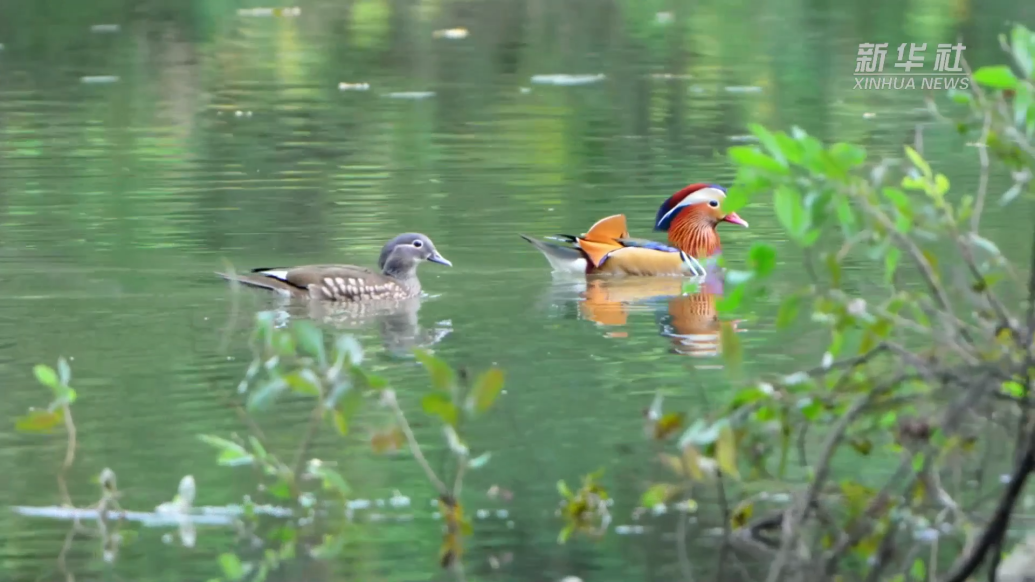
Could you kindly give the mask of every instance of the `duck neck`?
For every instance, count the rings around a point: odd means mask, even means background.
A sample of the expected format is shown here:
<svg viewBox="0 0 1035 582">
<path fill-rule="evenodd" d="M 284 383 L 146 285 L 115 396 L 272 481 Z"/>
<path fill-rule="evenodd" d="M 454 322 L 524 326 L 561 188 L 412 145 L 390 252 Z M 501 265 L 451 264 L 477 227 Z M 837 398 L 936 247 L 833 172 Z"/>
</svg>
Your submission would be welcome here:
<svg viewBox="0 0 1035 582">
<path fill-rule="evenodd" d="M 669 241 L 681 250 L 696 258 L 709 257 L 719 254 L 721 250 L 721 245 L 715 222 L 695 212 L 688 208 L 675 217 L 671 224 L 668 235 Z"/>
<path fill-rule="evenodd" d="M 415 293 L 421 291 L 421 285 L 416 275 L 417 265 L 414 261 L 408 260 L 400 260 L 390 257 L 385 263 L 382 271 L 385 276 L 390 277 L 398 282 L 402 286 Z"/>
</svg>

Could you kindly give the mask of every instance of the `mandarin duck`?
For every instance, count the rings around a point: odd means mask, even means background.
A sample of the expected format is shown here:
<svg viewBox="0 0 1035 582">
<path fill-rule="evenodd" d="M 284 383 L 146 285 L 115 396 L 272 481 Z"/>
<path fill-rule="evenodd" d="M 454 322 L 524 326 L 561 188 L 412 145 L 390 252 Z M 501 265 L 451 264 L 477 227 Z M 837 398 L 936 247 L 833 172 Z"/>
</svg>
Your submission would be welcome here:
<svg viewBox="0 0 1035 582">
<path fill-rule="evenodd" d="M 707 275 L 705 266 L 700 263 L 701 258 L 712 264 L 721 251 L 721 244 L 716 228 L 721 221 L 748 227 L 748 223 L 734 212 L 724 213 L 721 207 L 727 192 L 720 186 L 695 182 L 667 198 L 656 214 L 654 230 L 667 232 L 671 246 L 648 240 L 629 238 L 624 215 L 614 215 L 600 220 L 583 236 L 557 235 L 551 238 L 568 244 L 562 245 L 537 240 L 525 235 L 520 235 L 544 254 L 555 271 L 570 273 L 626 275 L 689 275 L 700 277 Z"/>
<path fill-rule="evenodd" d="M 453 265 L 438 252 L 428 236 L 418 233 L 406 233 L 397 236 L 383 246 L 378 263 L 380 272 L 358 266 L 337 264 L 310 265 L 287 268 L 257 268 L 246 274 L 216 273 L 225 279 L 246 285 L 273 291 L 285 296 L 343 303 L 356 303 L 398 301 L 418 296 L 422 289 L 416 273 L 418 265 L 425 260 L 448 266 Z"/>
<path fill-rule="evenodd" d="M 538 240 L 523 234 L 523 238 L 537 248 L 546 258 L 555 271 L 572 274 L 599 275 L 637 275 L 648 276 L 671 275 L 687 275 L 700 276 L 704 274 L 704 269 L 696 259 L 679 249 L 652 241 L 629 238 L 625 215 L 618 214 L 601 219 L 582 236 L 556 235 L 550 238 L 568 244 L 564 245 Z"/>
</svg>

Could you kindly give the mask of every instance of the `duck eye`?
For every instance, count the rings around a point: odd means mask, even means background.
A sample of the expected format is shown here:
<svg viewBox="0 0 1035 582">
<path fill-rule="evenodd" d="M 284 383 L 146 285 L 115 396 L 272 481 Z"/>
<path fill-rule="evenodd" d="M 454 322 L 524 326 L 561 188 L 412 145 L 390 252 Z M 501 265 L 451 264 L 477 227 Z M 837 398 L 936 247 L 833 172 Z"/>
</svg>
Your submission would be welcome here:
<svg viewBox="0 0 1035 582">
<path fill-rule="evenodd" d="M 710 200 L 708 204 L 709 204 L 710 207 L 716 208 L 719 206 L 719 202 L 716 200 Z"/>
<path fill-rule="evenodd" d="M 423 242 L 420 240 L 414 240 L 412 244 L 415 248 L 420 248 L 423 246 Z"/>
</svg>

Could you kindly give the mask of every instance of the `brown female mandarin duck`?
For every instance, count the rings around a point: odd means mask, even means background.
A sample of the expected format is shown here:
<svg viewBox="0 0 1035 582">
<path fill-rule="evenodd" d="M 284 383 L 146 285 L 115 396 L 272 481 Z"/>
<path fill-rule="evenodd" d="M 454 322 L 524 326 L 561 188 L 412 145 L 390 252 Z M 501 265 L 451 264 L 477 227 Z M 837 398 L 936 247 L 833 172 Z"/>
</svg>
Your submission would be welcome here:
<svg viewBox="0 0 1035 582">
<path fill-rule="evenodd" d="M 396 301 L 411 298 L 420 294 L 422 289 L 416 273 L 419 264 L 425 260 L 452 267 L 452 263 L 439 254 L 430 238 L 420 233 L 408 233 L 399 235 L 383 246 L 378 263 L 380 272 L 352 265 L 311 265 L 288 268 L 258 268 L 245 275 L 218 274 L 224 278 L 249 286 L 271 290 L 286 296 L 338 302 Z"/>
<path fill-rule="evenodd" d="M 720 207 L 727 194 L 722 187 L 708 184 L 693 184 L 682 189 L 667 199 L 658 210 L 655 222 L 655 231 L 667 231 L 669 240 L 675 247 L 648 240 L 630 238 L 624 215 L 614 215 L 600 220 L 582 236 L 558 235 L 549 238 L 568 244 L 564 245 L 537 240 L 525 235 L 520 235 L 543 253 L 555 271 L 591 275 L 638 275 L 642 276 L 675 275 L 705 276 L 707 272 L 698 259 L 711 259 L 719 254 L 721 246 L 716 227 L 721 222 L 728 222 L 745 227 L 749 224 L 735 213 L 724 213 Z"/>
</svg>

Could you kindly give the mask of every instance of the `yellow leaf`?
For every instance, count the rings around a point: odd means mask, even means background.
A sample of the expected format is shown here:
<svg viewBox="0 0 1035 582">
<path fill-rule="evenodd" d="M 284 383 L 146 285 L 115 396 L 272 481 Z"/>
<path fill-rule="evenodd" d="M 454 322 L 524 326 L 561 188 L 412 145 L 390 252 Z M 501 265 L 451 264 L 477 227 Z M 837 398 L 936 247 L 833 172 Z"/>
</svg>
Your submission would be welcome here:
<svg viewBox="0 0 1035 582">
<path fill-rule="evenodd" d="M 473 390 L 474 408 L 480 413 L 484 412 L 490 408 L 495 400 L 502 390 L 504 383 L 504 374 L 501 369 L 494 367 L 481 374 L 477 380 Z"/>
<path fill-rule="evenodd" d="M 659 456 L 660 461 L 676 474 L 680 476 L 687 476 L 683 466 L 683 461 L 679 458 L 671 454 L 661 453 Z"/>
<path fill-rule="evenodd" d="M 654 437 L 658 440 L 664 440 L 682 426 L 685 417 L 685 413 L 667 413 L 659 419 L 655 425 Z"/>
<path fill-rule="evenodd" d="M 687 445 L 683 450 L 683 461 L 689 471 L 691 477 L 702 482 L 705 480 L 705 475 L 700 464 L 700 456 L 697 450 L 692 445 Z"/>
<path fill-rule="evenodd" d="M 348 429 L 347 422 L 345 418 L 343 413 L 339 410 L 333 410 L 333 420 L 334 424 L 340 435 L 345 435 L 348 433 Z"/>
<path fill-rule="evenodd" d="M 729 425 L 724 425 L 720 431 L 718 440 L 716 446 L 716 459 L 721 470 L 735 479 L 740 479 L 736 461 L 736 441 L 734 433 Z"/>
<path fill-rule="evenodd" d="M 723 357 L 731 370 L 735 372 L 739 369 L 742 357 L 742 347 L 735 328 L 729 323 L 722 323 L 720 329 L 720 338 Z"/>
<path fill-rule="evenodd" d="M 669 483 L 658 483 L 650 487 L 642 496 L 641 503 L 643 507 L 649 508 L 665 503 L 679 487 Z"/>
<path fill-rule="evenodd" d="M 737 505 L 731 513 L 731 527 L 735 529 L 746 526 L 753 514 L 754 504 L 749 501 L 743 501 Z"/>
<path fill-rule="evenodd" d="M 852 448 L 860 454 L 864 456 L 868 456 L 872 450 L 873 447 L 872 442 L 864 438 L 853 438 L 849 443 Z"/>
</svg>

